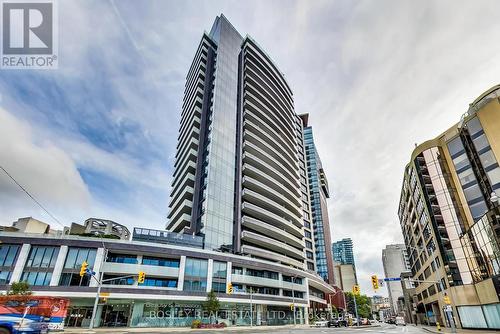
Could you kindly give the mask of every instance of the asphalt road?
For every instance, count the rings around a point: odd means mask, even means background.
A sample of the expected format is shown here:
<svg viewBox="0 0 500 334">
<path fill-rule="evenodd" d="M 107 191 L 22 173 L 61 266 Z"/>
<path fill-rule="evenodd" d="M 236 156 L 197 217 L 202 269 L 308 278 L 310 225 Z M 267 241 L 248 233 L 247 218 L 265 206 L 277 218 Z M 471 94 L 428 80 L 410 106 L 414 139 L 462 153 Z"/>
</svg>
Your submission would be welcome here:
<svg viewBox="0 0 500 334">
<path fill-rule="evenodd" d="M 213 330 L 198 330 L 178 332 L 179 333 L 210 334 L 259 334 L 266 333 L 289 334 L 360 334 L 374 334 L 378 333 L 395 334 L 429 334 L 425 330 L 412 326 L 399 326 L 384 324 L 379 327 L 359 328 L 278 328 L 280 327 L 265 329 L 261 328 L 256 330 L 252 329 L 228 329 L 219 331 Z M 153 334 L 162 334 L 167 332 L 162 331 L 155 332 L 145 327 L 143 331 L 139 331 L 136 329 L 128 332 L 126 328 L 122 331 L 113 331 L 112 334 L 144 333 Z M 84 329 L 80 332 L 71 331 L 71 333 L 104 333 L 100 331 L 92 332 Z"/>
</svg>

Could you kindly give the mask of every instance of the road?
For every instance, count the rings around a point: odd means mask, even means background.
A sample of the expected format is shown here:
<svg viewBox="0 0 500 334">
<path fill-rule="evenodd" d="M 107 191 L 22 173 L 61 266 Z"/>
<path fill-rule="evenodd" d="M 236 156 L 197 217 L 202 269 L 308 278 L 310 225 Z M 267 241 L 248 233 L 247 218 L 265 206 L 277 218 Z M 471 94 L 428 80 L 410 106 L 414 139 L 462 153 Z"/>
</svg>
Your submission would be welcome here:
<svg viewBox="0 0 500 334">
<path fill-rule="evenodd" d="M 425 330 L 412 326 L 399 326 L 383 324 L 379 327 L 359 328 L 279 328 L 241 329 L 212 330 L 198 330 L 180 331 L 177 333 L 210 334 L 260 334 L 264 333 L 291 334 L 365 334 L 375 334 L 379 333 L 390 334 L 429 334 Z M 166 331 L 151 331 L 151 329 L 145 328 L 141 331 L 137 329 L 131 329 L 129 332 L 127 329 L 119 330 L 115 330 L 109 333 L 118 334 L 138 333 L 159 334 L 166 333 Z M 82 329 L 82 331 L 72 331 L 69 333 L 74 334 L 105 333 L 105 332 L 98 330 L 94 332 L 88 330 Z M 173 331 L 170 333 L 174 333 L 177 331 Z"/>
</svg>

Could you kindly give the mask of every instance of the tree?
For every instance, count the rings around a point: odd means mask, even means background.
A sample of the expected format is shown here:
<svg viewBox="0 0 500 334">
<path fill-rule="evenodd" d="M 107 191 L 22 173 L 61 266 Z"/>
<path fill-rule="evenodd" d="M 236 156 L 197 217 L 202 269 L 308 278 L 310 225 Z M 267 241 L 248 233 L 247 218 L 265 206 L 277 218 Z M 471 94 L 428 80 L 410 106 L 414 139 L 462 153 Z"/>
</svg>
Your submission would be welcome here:
<svg viewBox="0 0 500 334">
<path fill-rule="evenodd" d="M 22 295 L 24 296 L 33 294 L 28 283 L 26 282 L 15 282 L 11 285 L 10 289 L 7 294 L 10 295 Z"/>
<path fill-rule="evenodd" d="M 370 298 L 365 295 L 355 295 L 358 313 L 359 318 L 369 318 L 371 314 L 371 303 Z M 347 292 L 346 294 L 346 298 L 347 308 L 349 312 L 350 313 L 354 315 L 356 314 L 354 307 L 354 296 L 351 292 Z"/>
<path fill-rule="evenodd" d="M 203 309 L 208 312 L 209 312 L 210 322 L 211 324 L 212 322 L 212 314 L 214 314 L 214 315 L 219 311 L 220 307 L 220 303 L 214 291 L 212 291 L 207 294 L 207 299 L 203 305 Z"/>
</svg>

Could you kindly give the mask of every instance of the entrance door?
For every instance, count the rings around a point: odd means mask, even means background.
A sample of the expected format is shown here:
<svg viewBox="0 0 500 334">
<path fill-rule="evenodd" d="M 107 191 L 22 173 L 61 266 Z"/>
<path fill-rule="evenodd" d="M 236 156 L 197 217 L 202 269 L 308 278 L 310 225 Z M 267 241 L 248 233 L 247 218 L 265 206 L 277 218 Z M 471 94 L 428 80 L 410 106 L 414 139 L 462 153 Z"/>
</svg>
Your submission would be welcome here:
<svg viewBox="0 0 500 334">
<path fill-rule="evenodd" d="M 128 323 L 130 312 L 130 305 L 126 304 L 112 305 L 114 304 L 108 304 L 103 306 L 102 317 L 102 327 L 124 327 L 128 325 Z"/>
<path fill-rule="evenodd" d="M 82 323 L 88 323 L 91 317 L 92 312 L 92 308 L 88 307 L 70 307 L 68 310 L 66 319 L 65 320 L 65 327 L 82 327 Z"/>
</svg>

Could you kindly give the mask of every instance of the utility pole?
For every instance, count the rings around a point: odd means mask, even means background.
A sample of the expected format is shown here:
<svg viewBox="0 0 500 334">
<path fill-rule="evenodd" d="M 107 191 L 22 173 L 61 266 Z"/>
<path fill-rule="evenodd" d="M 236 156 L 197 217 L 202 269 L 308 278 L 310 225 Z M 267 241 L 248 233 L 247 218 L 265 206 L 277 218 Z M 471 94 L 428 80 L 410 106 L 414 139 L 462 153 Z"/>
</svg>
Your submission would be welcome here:
<svg viewBox="0 0 500 334">
<path fill-rule="evenodd" d="M 294 290 L 294 286 L 295 278 L 296 277 L 292 276 L 292 301 L 293 309 L 293 313 L 294 327 L 296 324 L 296 314 L 295 303 Z"/>
<path fill-rule="evenodd" d="M 250 325 L 252 328 L 253 324 L 253 318 L 252 301 L 252 288 L 250 288 L 250 316 Z"/>
<path fill-rule="evenodd" d="M 358 327 L 359 325 L 359 320 L 357 307 L 356 296 L 357 295 L 353 294 L 354 305 L 356 318 L 357 324 Z"/>
</svg>

